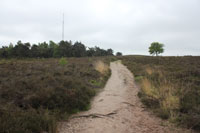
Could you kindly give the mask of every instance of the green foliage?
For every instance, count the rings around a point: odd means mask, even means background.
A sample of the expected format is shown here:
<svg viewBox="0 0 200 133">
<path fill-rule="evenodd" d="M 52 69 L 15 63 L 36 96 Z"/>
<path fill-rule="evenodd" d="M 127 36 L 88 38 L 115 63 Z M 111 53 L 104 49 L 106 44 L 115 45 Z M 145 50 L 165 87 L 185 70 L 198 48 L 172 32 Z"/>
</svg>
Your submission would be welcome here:
<svg viewBox="0 0 200 133">
<path fill-rule="evenodd" d="M 143 76 L 137 76 L 134 78 L 136 82 L 140 82 L 143 78 Z"/>
<path fill-rule="evenodd" d="M 93 61 L 99 60 L 99 58 L 91 58 L 91 62 L 88 61 L 88 58 L 67 58 L 67 64 L 64 68 L 60 66 L 60 60 L 62 65 L 66 63 L 66 58 L 61 59 L 31 59 L 18 60 L 14 59 L 12 60 L 2 61 L 0 69 L 1 73 L 0 74 L 0 132 L 5 133 L 9 132 L 16 133 L 40 133 L 44 131 L 51 133 L 56 133 L 56 122 L 62 119 L 68 118 L 70 114 L 80 111 L 89 109 L 91 99 L 96 93 L 100 88 L 102 88 L 108 78 L 109 74 L 103 75 L 100 72 L 96 71 L 93 65 Z M 107 63 L 107 59 L 101 58 L 101 60 L 105 60 Z"/>
<path fill-rule="evenodd" d="M 73 47 L 72 49 L 73 53 L 73 56 L 76 57 L 82 57 L 86 56 L 86 48 L 82 43 L 76 42 Z"/>
<path fill-rule="evenodd" d="M 59 43 L 57 48 L 56 49 L 55 55 L 53 56 L 62 57 L 69 57 L 73 56 L 73 51 L 72 53 L 73 44 L 72 46 L 71 42 L 65 41 L 60 41 L 60 43 Z"/>
<path fill-rule="evenodd" d="M 117 52 L 116 55 L 117 56 L 122 56 L 122 53 L 121 52 Z"/>
<path fill-rule="evenodd" d="M 38 43 L 38 45 L 34 44 L 32 45 L 29 43 L 23 43 L 20 41 L 19 40 L 15 46 L 14 47 L 11 43 L 9 46 L 10 47 L 5 46 L 1 48 L 0 49 L 0 58 L 50 58 L 54 57 L 58 58 L 63 57 L 83 57 L 90 56 L 88 57 L 95 56 L 111 56 L 113 55 L 113 51 L 114 50 L 110 49 L 105 50 L 98 47 L 90 48 L 86 49 L 86 46 L 80 42 L 75 42 L 73 45 L 71 41 L 61 41 L 58 43 L 52 42 L 54 41 L 49 41 L 49 43 L 46 42 Z"/>
<path fill-rule="evenodd" d="M 91 57 L 92 56 L 113 56 L 113 50 L 111 49 L 105 50 L 100 48 L 96 46 L 94 48 L 90 48 L 86 51 L 87 55 L 87 56 Z"/>
<path fill-rule="evenodd" d="M 154 42 L 150 44 L 152 45 L 149 47 L 149 53 L 152 55 L 156 55 L 157 57 L 159 53 L 160 54 L 164 52 L 164 48 L 163 50 L 164 45 L 158 42 Z"/>
<path fill-rule="evenodd" d="M 169 119 L 170 121 L 177 122 L 189 128 L 200 130 L 200 66 L 200 57 L 160 57 L 138 56 L 125 56 L 123 57 L 119 57 L 126 66 L 134 73 L 135 79 L 141 81 L 137 83 L 139 83 L 141 90 L 138 94 L 144 104 L 148 107 L 152 109 L 159 116 L 164 119 Z"/>
<path fill-rule="evenodd" d="M 59 60 L 59 64 L 63 66 L 67 64 L 68 63 L 66 58 L 62 58 Z"/>
<path fill-rule="evenodd" d="M 89 82 L 93 85 L 97 86 L 101 86 L 102 83 L 100 81 L 92 80 Z"/>
</svg>

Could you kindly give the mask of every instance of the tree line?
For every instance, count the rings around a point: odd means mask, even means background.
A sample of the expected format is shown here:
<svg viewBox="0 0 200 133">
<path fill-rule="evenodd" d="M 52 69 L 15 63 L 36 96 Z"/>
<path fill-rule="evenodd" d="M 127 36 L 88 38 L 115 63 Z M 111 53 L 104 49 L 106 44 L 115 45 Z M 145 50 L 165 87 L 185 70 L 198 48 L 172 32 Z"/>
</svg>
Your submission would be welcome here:
<svg viewBox="0 0 200 133">
<path fill-rule="evenodd" d="M 54 58 L 65 57 L 84 57 L 89 56 L 87 57 L 98 56 L 112 56 L 114 51 L 111 49 L 106 49 L 108 50 L 102 49 L 96 46 L 94 47 L 87 47 L 83 44 L 80 42 L 75 42 L 73 45 L 72 41 L 61 41 L 58 43 L 52 42 L 54 41 L 49 41 L 49 43 L 45 42 L 31 45 L 30 43 L 23 43 L 20 41 L 18 41 L 16 45 L 11 44 L 8 46 L 4 46 L 1 48 L 0 49 L 0 58 L 44 58 L 49 58 L 56 57 Z M 119 51 L 118 54 L 120 53 Z"/>
</svg>

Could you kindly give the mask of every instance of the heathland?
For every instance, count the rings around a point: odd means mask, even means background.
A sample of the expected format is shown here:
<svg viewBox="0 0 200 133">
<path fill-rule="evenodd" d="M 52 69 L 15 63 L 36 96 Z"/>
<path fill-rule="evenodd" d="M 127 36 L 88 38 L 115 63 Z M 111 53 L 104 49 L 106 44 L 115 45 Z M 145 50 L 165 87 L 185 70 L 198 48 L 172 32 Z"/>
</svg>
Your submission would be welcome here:
<svg viewBox="0 0 200 133">
<path fill-rule="evenodd" d="M 22 59 L 6 58 L 0 60 L 0 131 L 4 133 L 39 133 L 43 131 L 51 133 L 56 132 L 57 121 L 63 120 L 67 120 L 70 115 L 90 108 L 90 101 L 101 88 L 103 88 L 111 73 L 109 67 L 109 63 L 114 60 L 122 60 L 122 63 L 127 66 L 129 70 L 133 73 L 135 79 L 140 89 L 138 95 L 143 103 L 149 108 L 158 116 L 171 122 L 183 126 L 187 128 L 199 130 L 200 128 L 200 57 L 191 56 L 177 57 L 163 57 L 141 56 L 120 56 L 116 57 L 113 56 L 109 57 L 86 57 L 76 58 L 72 57 L 54 58 L 26 58 Z"/>
<path fill-rule="evenodd" d="M 56 131 L 57 120 L 67 119 L 70 114 L 89 109 L 90 107 L 90 101 L 93 96 L 97 93 L 99 89 L 103 87 L 107 80 L 110 74 L 109 63 L 109 58 L 94 58 L 72 58 L 50 59 L 4 59 L 0 60 L 0 132 L 5 133 L 39 133 L 42 131 L 46 131 L 50 133 Z"/>
<path fill-rule="evenodd" d="M 134 75 L 136 81 L 141 89 L 138 95 L 141 99 L 141 100 L 147 107 L 152 109 L 155 113 L 157 115 L 164 119 L 168 119 L 169 121 L 183 126 L 192 129 L 200 130 L 200 57 L 191 56 L 177 57 L 161 57 L 139 56 L 125 56 L 120 58 L 122 61 Z"/>
</svg>

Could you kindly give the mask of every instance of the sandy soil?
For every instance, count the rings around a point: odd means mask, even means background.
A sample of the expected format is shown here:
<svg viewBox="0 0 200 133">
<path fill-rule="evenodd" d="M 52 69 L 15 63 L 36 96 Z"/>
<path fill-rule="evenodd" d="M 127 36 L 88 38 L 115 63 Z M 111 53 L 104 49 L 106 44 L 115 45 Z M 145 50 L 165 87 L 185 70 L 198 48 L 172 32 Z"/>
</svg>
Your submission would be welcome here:
<svg viewBox="0 0 200 133">
<path fill-rule="evenodd" d="M 112 74 L 105 87 L 103 91 L 96 96 L 92 102 L 91 109 L 88 111 L 79 113 L 71 117 L 68 121 L 60 122 L 59 127 L 59 133 L 169 133 L 188 132 L 190 131 L 175 128 L 171 125 L 167 124 L 167 122 L 163 121 L 156 117 L 150 112 L 146 110 L 138 98 L 137 94 L 139 90 L 136 86 L 132 75 L 130 71 L 123 65 L 119 61 L 111 63 Z"/>
</svg>

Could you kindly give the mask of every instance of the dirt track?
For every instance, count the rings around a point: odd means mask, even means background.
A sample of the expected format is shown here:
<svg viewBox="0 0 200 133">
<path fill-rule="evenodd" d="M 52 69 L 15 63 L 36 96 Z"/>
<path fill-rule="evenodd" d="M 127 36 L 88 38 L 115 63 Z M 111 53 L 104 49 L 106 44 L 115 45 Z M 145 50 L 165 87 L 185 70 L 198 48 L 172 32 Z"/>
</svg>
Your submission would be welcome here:
<svg viewBox="0 0 200 133">
<path fill-rule="evenodd" d="M 154 116 L 144 108 L 138 97 L 137 98 L 138 89 L 134 83 L 133 77 L 130 71 L 123 65 L 119 61 L 111 63 L 112 74 L 105 87 L 103 91 L 94 98 L 90 111 L 82 112 L 73 116 L 66 122 L 61 122 L 59 126 L 59 133 L 169 133 L 186 132 L 186 131 L 179 129 L 174 128 L 171 126 L 165 124 L 167 123 L 160 120 L 160 119 Z M 166 126 L 160 126 L 164 124 Z"/>
</svg>

